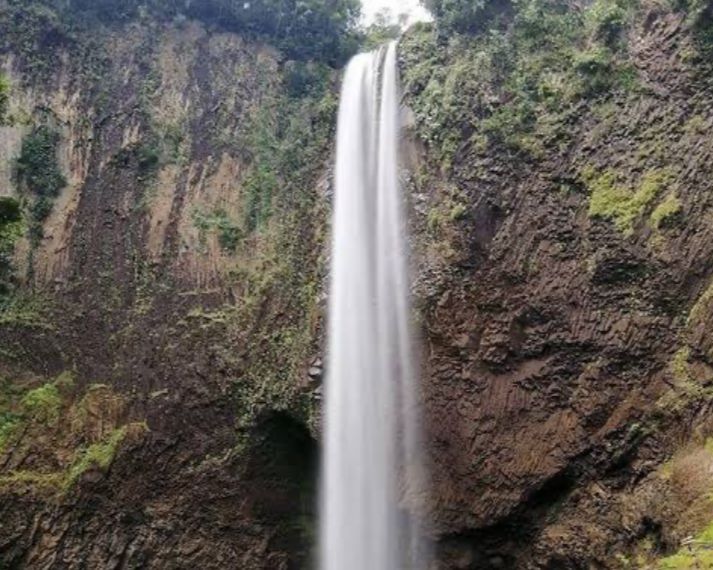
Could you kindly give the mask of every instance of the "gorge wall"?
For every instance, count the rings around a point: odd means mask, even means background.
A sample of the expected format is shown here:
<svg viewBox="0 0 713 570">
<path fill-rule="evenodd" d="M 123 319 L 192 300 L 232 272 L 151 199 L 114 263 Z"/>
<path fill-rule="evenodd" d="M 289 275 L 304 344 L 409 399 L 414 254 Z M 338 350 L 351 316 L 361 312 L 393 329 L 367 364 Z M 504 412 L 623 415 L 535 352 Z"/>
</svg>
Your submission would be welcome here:
<svg viewBox="0 0 713 570">
<path fill-rule="evenodd" d="M 3 398 L 1 558 L 5 567 L 151 567 L 278 568 L 297 565 L 308 553 L 316 446 L 311 431 L 314 394 L 307 368 L 318 352 L 328 163 L 335 102 L 331 71 L 317 64 L 281 62 L 275 49 L 191 22 L 165 24 L 151 20 L 73 32 L 44 7 L 7 8 L 2 20 L 3 68 L 10 84 L 7 125 L 2 128 L 2 193 L 18 197 L 24 210 L 22 237 L 16 240 L 13 283 L 1 317 Z M 34 216 L 56 156 L 64 183 L 43 220 Z"/>
<path fill-rule="evenodd" d="M 94 27 L 73 27 L 42 3 L 0 3 L 0 66 L 9 86 L 0 146 L 0 281 L 0 568 L 309 568 L 314 532 L 314 491 L 319 435 L 328 218 L 338 71 L 311 58 L 294 59 L 261 40 L 187 18 L 159 19 L 148 14 Z M 604 1 L 585 3 L 532 0 L 492 3 L 471 22 L 440 10 L 438 25 L 416 25 L 401 40 L 400 61 L 410 126 L 404 142 L 415 260 L 414 284 L 433 484 L 433 529 L 442 568 L 531 569 L 685 567 L 687 554 L 674 555 L 684 537 L 702 532 L 712 523 L 711 383 L 713 126 L 713 76 L 710 61 L 710 5 Z"/>
</svg>

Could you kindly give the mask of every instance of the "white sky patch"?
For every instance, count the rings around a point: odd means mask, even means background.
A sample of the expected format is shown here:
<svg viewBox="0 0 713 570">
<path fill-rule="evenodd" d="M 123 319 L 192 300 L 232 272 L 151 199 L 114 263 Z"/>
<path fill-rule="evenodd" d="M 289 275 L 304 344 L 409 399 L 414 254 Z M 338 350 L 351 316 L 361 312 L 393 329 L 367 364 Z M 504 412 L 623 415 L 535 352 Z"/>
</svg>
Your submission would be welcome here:
<svg viewBox="0 0 713 570">
<path fill-rule="evenodd" d="M 430 21 L 431 17 L 428 11 L 420 4 L 419 0 L 362 0 L 362 7 L 363 17 L 366 25 L 369 25 L 373 20 L 376 13 L 384 8 L 389 8 L 395 18 L 400 14 L 405 13 L 409 14 L 410 18 L 409 23 L 420 21 Z"/>
</svg>

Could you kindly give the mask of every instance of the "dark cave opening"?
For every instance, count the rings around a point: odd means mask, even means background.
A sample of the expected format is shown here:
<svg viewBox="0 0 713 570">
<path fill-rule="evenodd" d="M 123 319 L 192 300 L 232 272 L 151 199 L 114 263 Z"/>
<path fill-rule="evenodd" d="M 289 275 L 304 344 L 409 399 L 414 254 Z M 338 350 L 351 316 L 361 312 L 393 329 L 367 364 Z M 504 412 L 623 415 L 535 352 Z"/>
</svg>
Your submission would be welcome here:
<svg viewBox="0 0 713 570">
<path fill-rule="evenodd" d="M 248 456 L 247 474 L 254 490 L 251 502 L 253 512 L 259 519 L 281 529 L 271 540 L 271 549 L 295 554 L 289 568 L 302 568 L 308 566 L 316 543 L 318 474 L 319 466 L 319 446 L 304 423 L 285 412 L 271 412 L 260 419 L 255 427 Z"/>
</svg>

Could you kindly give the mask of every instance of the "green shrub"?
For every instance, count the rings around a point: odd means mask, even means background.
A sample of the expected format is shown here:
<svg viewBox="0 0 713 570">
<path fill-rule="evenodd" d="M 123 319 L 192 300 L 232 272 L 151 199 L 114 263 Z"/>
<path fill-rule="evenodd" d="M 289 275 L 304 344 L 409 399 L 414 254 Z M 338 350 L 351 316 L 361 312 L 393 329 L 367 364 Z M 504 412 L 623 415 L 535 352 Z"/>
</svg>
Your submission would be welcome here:
<svg viewBox="0 0 713 570">
<path fill-rule="evenodd" d="M 209 232 L 215 232 L 218 238 L 218 242 L 222 249 L 232 252 L 236 250 L 245 233 L 241 225 L 232 218 L 224 209 L 219 208 L 210 214 L 207 214 L 200 210 L 195 210 L 192 217 L 194 225 L 201 233 L 200 240 L 205 241 L 205 235 Z"/>
<path fill-rule="evenodd" d="M 22 213 L 19 201 L 11 197 L 0 197 L 0 298 L 9 292 L 11 279 L 13 270 L 13 261 L 16 243 L 23 233 Z"/>
<path fill-rule="evenodd" d="M 8 442 L 12 437 L 21 421 L 20 417 L 16 414 L 8 412 L 0 412 L 0 454 L 3 452 Z"/>
<path fill-rule="evenodd" d="M 574 67 L 582 79 L 585 93 L 590 94 L 596 94 L 607 90 L 611 86 L 612 78 L 612 56 L 609 50 L 603 47 L 598 47 L 577 53 L 574 59 Z"/>
<path fill-rule="evenodd" d="M 252 232 L 265 224 L 270 217 L 272 212 L 272 199 L 277 190 L 278 180 L 276 172 L 265 162 L 260 162 L 254 166 L 244 183 L 247 197 L 245 223 L 247 231 Z"/>
<path fill-rule="evenodd" d="M 322 64 L 312 62 L 290 61 L 285 64 L 283 68 L 283 83 L 289 96 L 295 98 L 299 98 L 309 96 L 322 96 L 329 86 L 330 74 L 329 68 Z"/>
<path fill-rule="evenodd" d="M 41 196 L 32 204 L 30 208 L 30 212 L 34 220 L 41 222 L 45 220 L 49 215 L 53 207 L 53 202 L 51 198 L 46 196 Z"/>
<path fill-rule="evenodd" d="M 603 41 L 607 46 L 613 46 L 619 39 L 627 24 L 628 16 L 628 10 L 632 3 L 621 0 L 596 0 L 587 11 L 586 16 L 586 24 L 589 31 L 595 39 Z"/>
<path fill-rule="evenodd" d="M 91 445 L 81 452 L 69 468 L 64 477 L 63 486 L 65 490 L 72 486 L 86 471 L 95 466 L 101 469 L 106 470 L 112 463 L 121 444 L 126 436 L 127 430 L 126 426 L 113 430 L 103 441 Z"/>
<path fill-rule="evenodd" d="M 75 380 L 74 373 L 70 371 L 64 371 L 55 378 L 53 382 L 56 387 L 60 393 L 65 393 L 65 394 L 73 389 L 75 384 Z"/>
<path fill-rule="evenodd" d="M 60 137 L 59 132 L 47 125 L 40 125 L 32 130 L 22 141 L 22 148 L 16 164 L 17 176 L 22 185 L 34 197 L 30 207 L 31 221 L 29 228 L 30 244 L 34 247 L 38 245 L 44 236 L 42 224 L 52 210 L 54 199 L 67 183 L 59 166 L 57 155 Z"/>
<path fill-rule="evenodd" d="M 534 127 L 536 120 L 534 105 L 525 98 L 514 100 L 511 104 L 501 107 L 489 117 L 483 120 L 482 125 L 484 132 L 488 134 L 491 140 L 505 145 L 514 150 L 525 150 L 523 133 L 530 131 Z"/>
<path fill-rule="evenodd" d="M 161 154 L 157 144 L 153 144 L 152 142 L 145 142 L 138 145 L 135 149 L 139 169 L 142 174 L 147 174 L 154 170 L 160 163 Z"/>
<path fill-rule="evenodd" d="M 22 214 L 20 203 L 17 199 L 7 196 L 0 196 L 0 225 L 9 224 L 21 220 Z"/>
<path fill-rule="evenodd" d="M 27 393 L 21 400 L 21 408 L 24 414 L 38 421 L 53 423 L 58 420 L 62 404 L 62 399 L 58 389 L 53 383 L 48 383 Z"/>
<path fill-rule="evenodd" d="M 57 158 L 58 145 L 61 137 L 58 132 L 45 124 L 34 129 L 23 141 L 20 155 L 17 161 L 17 172 L 19 178 L 30 192 L 39 197 L 56 197 L 61 189 L 66 185 L 66 181 L 60 170 Z"/>
</svg>

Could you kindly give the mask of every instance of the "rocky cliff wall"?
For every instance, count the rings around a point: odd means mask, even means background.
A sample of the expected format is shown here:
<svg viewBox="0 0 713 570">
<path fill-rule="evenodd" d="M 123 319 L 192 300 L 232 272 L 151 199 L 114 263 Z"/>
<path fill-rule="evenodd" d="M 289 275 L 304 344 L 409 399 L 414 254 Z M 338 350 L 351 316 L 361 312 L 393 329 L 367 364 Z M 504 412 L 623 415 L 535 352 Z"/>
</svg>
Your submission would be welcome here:
<svg viewBox="0 0 713 570">
<path fill-rule="evenodd" d="M 14 197 L 23 214 L 0 244 L 12 242 L 13 270 L 0 314 L 0 559 L 7 568 L 307 568 L 313 543 L 329 178 L 337 74 L 317 64 L 289 61 L 272 48 L 189 21 L 160 23 L 149 18 L 91 30 L 68 28 L 47 10 L 31 8 L 0 13 L 1 68 L 10 81 L 9 107 L 0 142 L 0 195 Z M 711 209 L 713 88 L 705 29 L 685 10 L 659 3 L 527 1 L 488 12 L 492 28 L 452 32 L 433 26 L 414 27 L 401 41 L 402 72 L 410 123 L 405 144 L 415 263 L 414 285 L 433 485 L 433 531 L 442 568 L 515 569 L 640 568 L 692 563 L 685 553 L 670 559 L 684 537 L 702 532 L 713 521 L 710 436 Z"/>
<path fill-rule="evenodd" d="M 4 10 L 0 24 L 5 41 L 0 65 L 11 86 L 6 123 L 2 128 L 1 195 L 11 196 L 23 208 L 22 231 L 14 244 L 14 273 L 0 319 L 2 398 L 0 556 L 3 567 L 287 568 L 305 565 L 313 526 L 315 464 L 314 417 L 316 386 L 307 373 L 319 349 L 328 163 L 336 104 L 332 71 L 318 64 L 285 61 L 276 50 L 190 21 L 164 25 L 151 20 L 91 29 L 70 30 L 48 11 L 30 6 Z"/>
<path fill-rule="evenodd" d="M 414 112 L 415 150 L 425 160 L 413 179 L 426 390 L 434 468 L 435 519 L 447 568 L 629 568 L 688 567 L 692 559 L 657 562 L 678 548 L 682 539 L 706 529 L 713 517 L 705 495 L 711 488 L 709 447 L 711 370 L 709 348 L 711 229 L 709 221 L 713 115 L 709 38 L 691 14 L 654 3 L 599 2 L 583 7 L 554 2 L 522 2 L 492 21 L 490 30 L 463 35 L 426 27 L 408 33 L 401 46 L 407 99 Z"/>
</svg>

